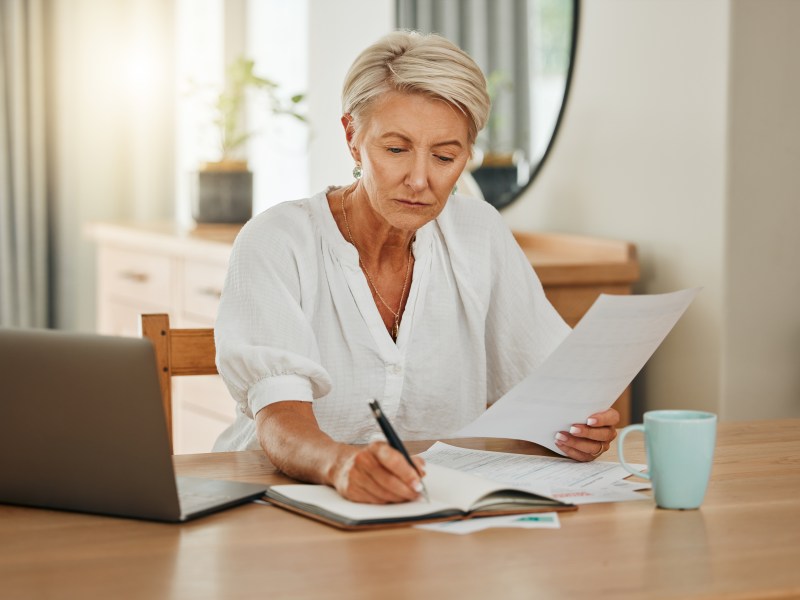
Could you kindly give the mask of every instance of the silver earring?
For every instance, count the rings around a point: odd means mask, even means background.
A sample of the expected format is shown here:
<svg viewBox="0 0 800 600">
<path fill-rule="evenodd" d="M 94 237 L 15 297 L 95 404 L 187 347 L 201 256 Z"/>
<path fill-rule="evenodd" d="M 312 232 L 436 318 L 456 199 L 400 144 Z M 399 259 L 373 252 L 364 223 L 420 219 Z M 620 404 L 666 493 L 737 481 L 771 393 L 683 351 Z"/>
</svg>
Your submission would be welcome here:
<svg viewBox="0 0 800 600">
<path fill-rule="evenodd" d="M 362 176 L 362 168 L 360 163 L 356 163 L 353 169 L 352 174 L 354 178 L 354 179 L 359 180 Z"/>
<path fill-rule="evenodd" d="M 451 193 L 451 195 L 455 195 L 457 193 L 458 189 L 457 183 L 452 190 Z"/>
</svg>

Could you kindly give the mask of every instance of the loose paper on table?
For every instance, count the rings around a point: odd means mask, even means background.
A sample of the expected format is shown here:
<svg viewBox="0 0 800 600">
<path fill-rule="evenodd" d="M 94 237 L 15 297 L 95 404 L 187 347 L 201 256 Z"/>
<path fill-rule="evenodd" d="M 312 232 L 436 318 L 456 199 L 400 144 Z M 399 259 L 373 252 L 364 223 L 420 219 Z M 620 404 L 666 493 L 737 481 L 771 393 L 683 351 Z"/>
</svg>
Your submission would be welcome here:
<svg viewBox="0 0 800 600">
<path fill-rule="evenodd" d="M 457 521 L 449 521 L 425 524 L 414 526 L 418 529 L 462 535 L 491 528 L 552 529 L 560 529 L 560 521 L 557 513 L 546 513 L 519 515 L 509 515 Z"/>
<path fill-rule="evenodd" d="M 568 430 L 573 423 L 584 423 L 589 415 L 609 408 L 631 382 L 685 311 L 700 289 L 695 288 L 665 294 L 622 296 L 602 294 L 560 346 L 532 373 L 498 400 L 477 419 L 456 433 L 454 437 L 496 437 L 532 441 L 563 455 L 554 442 L 556 432 Z"/>
<path fill-rule="evenodd" d="M 438 442 L 421 454 L 428 464 L 438 465 L 494 481 L 504 485 L 520 487 L 574 504 L 643 500 L 649 497 L 637 492 L 650 487 L 649 483 L 624 480 L 631 475 L 619 463 L 597 461 L 582 463 L 569 459 L 468 449 Z M 646 465 L 635 464 L 634 468 L 644 470 Z"/>
</svg>

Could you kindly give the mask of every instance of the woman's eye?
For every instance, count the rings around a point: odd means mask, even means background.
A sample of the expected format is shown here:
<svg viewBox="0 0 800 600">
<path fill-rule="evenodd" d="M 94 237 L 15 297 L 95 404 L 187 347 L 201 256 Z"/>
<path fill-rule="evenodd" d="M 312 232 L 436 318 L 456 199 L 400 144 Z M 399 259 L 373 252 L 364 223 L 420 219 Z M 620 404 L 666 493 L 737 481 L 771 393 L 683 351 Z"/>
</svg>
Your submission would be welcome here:
<svg viewBox="0 0 800 600">
<path fill-rule="evenodd" d="M 390 153 L 397 154 L 401 153 L 404 150 L 401 148 L 395 147 L 391 147 L 387 149 Z"/>
<path fill-rule="evenodd" d="M 439 155 L 435 155 L 435 156 L 440 162 L 449 163 L 454 161 L 454 158 L 446 156 Z"/>
</svg>

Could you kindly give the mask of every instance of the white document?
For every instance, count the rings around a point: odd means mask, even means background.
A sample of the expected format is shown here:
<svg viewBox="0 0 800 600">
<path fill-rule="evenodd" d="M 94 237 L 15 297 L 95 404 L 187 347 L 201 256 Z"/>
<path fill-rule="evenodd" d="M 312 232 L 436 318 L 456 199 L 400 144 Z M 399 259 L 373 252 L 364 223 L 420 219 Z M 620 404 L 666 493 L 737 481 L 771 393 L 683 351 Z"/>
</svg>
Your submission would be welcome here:
<svg viewBox="0 0 800 600">
<path fill-rule="evenodd" d="M 473 422 L 456 433 L 453 437 L 495 437 L 533 441 L 563 455 L 554 443 L 556 432 L 567 431 L 573 423 L 584 423 L 589 415 L 609 408 L 635 377 L 691 303 L 700 289 L 694 288 L 665 294 L 622 296 L 602 294 L 564 341 L 536 370 L 498 400 Z"/>
<path fill-rule="evenodd" d="M 493 517 L 485 517 L 473 519 L 432 523 L 414 526 L 418 529 L 463 535 L 490 528 L 513 528 L 536 529 L 560 529 L 560 522 L 557 512 L 547 513 L 528 514 L 518 515 L 508 515 Z"/>
<path fill-rule="evenodd" d="M 568 488 L 555 488 L 551 495 L 561 501 L 578 505 L 599 503 L 646 500 L 652 496 L 642 495 L 639 491 L 650 489 L 650 485 L 646 483 L 642 484 L 621 480 L 604 487 L 584 489 Z"/>
<path fill-rule="evenodd" d="M 519 487 L 533 491 L 549 488 L 549 497 L 573 504 L 593 504 L 599 502 L 622 502 L 628 500 L 643 500 L 648 498 L 636 491 L 650 488 L 647 482 L 634 482 L 624 480 L 631 475 L 619 463 L 597 461 L 585 463 L 577 462 L 572 459 L 467 449 L 437 442 L 421 455 L 427 463 L 445 467 L 494 481 L 499 484 Z M 631 464 L 634 469 L 644 470 L 647 465 Z"/>
<path fill-rule="evenodd" d="M 630 474 L 617 463 L 596 461 L 583 464 L 569 459 L 467 449 L 452 446 L 438 441 L 429 449 L 421 454 L 427 463 L 443 466 L 490 480 L 503 485 L 514 486 L 535 491 L 547 486 L 551 497 L 574 504 L 583 504 L 647 499 L 636 490 L 649 488 L 649 484 L 624 481 Z M 644 470 L 647 465 L 631 464 L 634 469 Z"/>
</svg>

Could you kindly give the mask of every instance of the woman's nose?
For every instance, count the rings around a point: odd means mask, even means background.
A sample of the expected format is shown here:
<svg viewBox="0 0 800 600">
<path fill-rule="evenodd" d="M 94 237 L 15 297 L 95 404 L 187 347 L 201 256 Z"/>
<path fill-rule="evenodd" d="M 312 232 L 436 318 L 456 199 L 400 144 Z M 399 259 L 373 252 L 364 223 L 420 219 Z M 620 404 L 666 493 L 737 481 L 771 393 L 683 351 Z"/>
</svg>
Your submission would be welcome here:
<svg viewBox="0 0 800 600">
<path fill-rule="evenodd" d="M 406 178 L 406 185 L 414 191 L 418 193 L 424 190 L 428 186 L 427 175 L 427 165 L 423 157 L 419 156 L 414 158 Z"/>
</svg>

